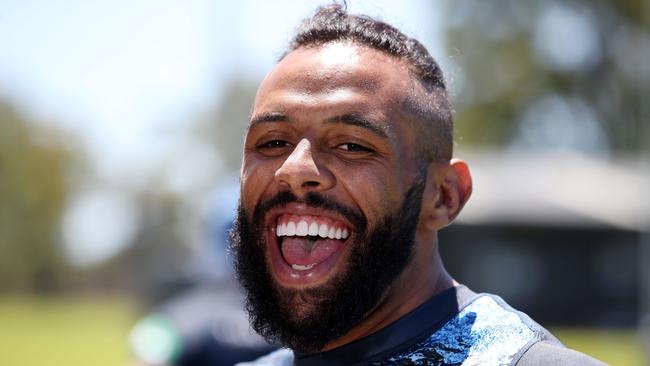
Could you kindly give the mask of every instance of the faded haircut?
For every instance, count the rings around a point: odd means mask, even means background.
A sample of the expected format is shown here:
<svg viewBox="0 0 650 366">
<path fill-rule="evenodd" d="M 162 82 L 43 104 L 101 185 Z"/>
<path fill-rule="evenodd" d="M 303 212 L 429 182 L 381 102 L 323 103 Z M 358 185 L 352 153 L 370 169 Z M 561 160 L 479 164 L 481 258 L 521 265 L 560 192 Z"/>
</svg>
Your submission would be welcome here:
<svg viewBox="0 0 650 366">
<path fill-rule="evenodd" d="M 364 15 L 353 15 L 348 13 L 346 7 L 336 3 L 326 6 L 320 7 L 313 16 L 303 21 L 280 60 L 292 51 L 302 48 L 318 47 L 329 43 L 340 42 L 351 42 L 383 52 L 405 62 L 414 77 L 422 87 L 422 92 L 413 92 L 402 102 L 402 108 L 417 121 L 415 125 L 418 138 L 417 143 L 420 163 L 429 163 L 433 161 L 447 161 L 451 159 L 453 150 L 453 114 L 442 72 L 438 64 L 420 42 L 407 36 L 396 28 L 386 23 Z"/>
</svg>

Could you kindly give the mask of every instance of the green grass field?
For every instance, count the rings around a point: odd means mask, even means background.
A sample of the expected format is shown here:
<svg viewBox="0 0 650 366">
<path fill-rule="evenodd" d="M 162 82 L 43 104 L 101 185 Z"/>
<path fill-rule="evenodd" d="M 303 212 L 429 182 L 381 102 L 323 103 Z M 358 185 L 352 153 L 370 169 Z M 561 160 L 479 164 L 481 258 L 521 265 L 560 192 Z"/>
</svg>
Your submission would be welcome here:
<svg viewBox="0 0 650 366">
<path fill-rule="evenodd" d="M 581 351 L 599 359 L 611 365 L 619 366 L 645 366 L 650 365 L 650 355 L 645 349 L 641 337 L 636 331 L 627 329 L 603 329 L 581 328 L 552 328 L 551 331 L 567 346 Z"/>
<path fill-rule="evenodd" d="M 39 298 L 0 297 L 0 366 L 125 366 L 131 364 L 127 343 L 127 336 L 135 318 L 133 307 L 123 299 L 91 299 L 61 298 L 57 299 Z M 581 329 L 570 328 L 553 328 L 552 330 L 566 345 L 594 356 L 612 365 L 631 366 L 648 366 L 648 356 L 638 335 L 634 330 Z"/>
<path fill-rule="evenodd" d="M 130 364 L 127 340 L 127 335 L 135 317 L 127 301 L 116 299 L 84 299 L 14 298 L 0 297 L 0 365 L 7 366 L 122 366 Z"/>
</svg>

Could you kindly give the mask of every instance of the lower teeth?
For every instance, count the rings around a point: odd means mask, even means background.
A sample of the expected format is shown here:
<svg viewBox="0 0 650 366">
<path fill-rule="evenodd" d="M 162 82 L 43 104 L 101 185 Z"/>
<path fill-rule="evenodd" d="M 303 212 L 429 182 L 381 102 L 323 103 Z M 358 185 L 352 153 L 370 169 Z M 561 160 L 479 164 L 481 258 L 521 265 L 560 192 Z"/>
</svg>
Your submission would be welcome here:
<svg viewBox="0 0 650 366">
<path fill-rule="evenodd" d="M 302 266 L 304 265 L 293 264 L 291 265 L 292 269 L 300 271 L 304 271 L 308 270 L 312 268 L 317 264 L 315 263 L 307 265 Z"/>
</svg>

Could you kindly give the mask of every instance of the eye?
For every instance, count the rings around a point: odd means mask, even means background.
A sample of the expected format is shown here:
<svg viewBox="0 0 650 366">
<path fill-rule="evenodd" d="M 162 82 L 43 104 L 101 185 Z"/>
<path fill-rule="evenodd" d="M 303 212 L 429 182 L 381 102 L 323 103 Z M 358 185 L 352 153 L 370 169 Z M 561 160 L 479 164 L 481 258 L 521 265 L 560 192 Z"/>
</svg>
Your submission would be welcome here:
<svg viewBox="0 0 650 366">
<path fill-rule="evenodd" d="M 272 140 L 261 144 L 256 147 L 259 149 L 271 149 L 284 148 L 289 146 L 289 142 L 282 140 Z"/>
<path fill-rule="evenodd" d="M 265 156 L 272 157 L 281 156 L 285 154 L 291 146 L 291 143 L 285 140 L 277 139 L 272 139 L 270 140 L 263 140 L 255 146 L 255 149 L 261 154 Z"/>
<path fill-rule="evenodd" d="M 366 147 L 359 144 L 353 143 L 345 143 L 337 146 L 339 149 L 350 152 L 372 152 L 372 150 Z"/>
</svg>

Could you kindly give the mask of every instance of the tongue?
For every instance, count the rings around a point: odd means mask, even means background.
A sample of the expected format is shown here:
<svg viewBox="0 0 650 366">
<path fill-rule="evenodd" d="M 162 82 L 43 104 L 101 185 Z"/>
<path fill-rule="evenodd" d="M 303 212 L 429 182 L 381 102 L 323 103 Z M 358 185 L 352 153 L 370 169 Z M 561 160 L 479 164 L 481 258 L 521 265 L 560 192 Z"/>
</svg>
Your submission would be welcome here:
<svg viewBox="0 0 650 366">
<path fill-rule="evenodd" d="M 341 240 L 331 239 L 320 239 L 313 243 L 312 240 L 305 237 L 285 237 L 282 242 L 281 249 L 285 261 L 290 264 L 296 264 L 305 266 L 313 264 L 318 264 L 324 261 L 328 258 L 335 252 L 341 248 L 342 242 Z"/>
</svg>

